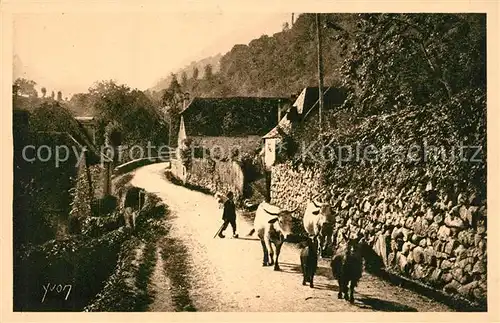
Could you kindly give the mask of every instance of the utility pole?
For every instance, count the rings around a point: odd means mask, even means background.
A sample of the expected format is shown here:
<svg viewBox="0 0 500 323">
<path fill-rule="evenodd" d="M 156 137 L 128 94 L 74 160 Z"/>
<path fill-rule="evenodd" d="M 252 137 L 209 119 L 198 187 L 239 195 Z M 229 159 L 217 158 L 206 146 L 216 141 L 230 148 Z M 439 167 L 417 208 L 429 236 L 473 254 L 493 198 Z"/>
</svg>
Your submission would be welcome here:
<svg viewBox="0 0 500 323">
<path fill-rule="evenodd" d="M 171 126 L 172 128 L 171 121 L 171 114 L 168 113 L 170 106 L 167 105 L 162 107 L 163 111 L 164 117 L 168 119 L 168 126 L 169 124 L 168 133 L 168 144 L 170 150 L 171 144 Z"/>
<path fill-rule="evenodd" d="M 322 130 L 322 115 L 324 102 L 323 101 L 323 75 L 322 48 L 320 26 L 320 13 L 316 13 L 316 21 L 317 41 L 318 63 L 318 82 L 319 110 L 319 133 L 321 136 Z"/>
</svg>

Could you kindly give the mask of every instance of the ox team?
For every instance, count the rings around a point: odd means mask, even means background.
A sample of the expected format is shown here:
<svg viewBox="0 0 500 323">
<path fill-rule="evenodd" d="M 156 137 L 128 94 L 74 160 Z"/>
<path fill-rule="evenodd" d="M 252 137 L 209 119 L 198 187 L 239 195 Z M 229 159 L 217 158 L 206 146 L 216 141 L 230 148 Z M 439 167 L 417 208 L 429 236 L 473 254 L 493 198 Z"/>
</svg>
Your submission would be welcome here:
<svg viewBox="0 0 500 323">
<path fill-rule="evenodd" d="M 306 245 L 301 251 L 300 256 L 301 269 L 303 274 L 302 285 L 309 283 L 310 288 L 314 287 L 313 281 L 318 262 L 318 254 L 324 257 L 327 247 L 333 244 L 332 238 L 335 219 L 329 204 L 317 201 L 316 196 L 308 201 L 303 218 L 303 225 L 307 234 Z M 279 257 L 282 246 L 292 235 L 292 215 L 298 208 L 291 210 L 286 210 L 266 202 L 261 202 L 258 206 L 255 214 L 254 225 L 248 236 L 253 235 L 256 231 L 263 250 L 263 266 L 274 266 L 274 270 L 280 270 L 279 263 Z M 339 288 L 338 299 L 344 298 L 353 304 L 354 300 L 353 294 L 362 273 L 363 261 L 362 253 L 364 245 L 364 239 L 359 231 L 353 232 L 339 232 L 341 238 L 331 259 L 331 267 L 333 276 L 338 282 Z M 230 223 L 233 229 L 233 237 L 239 237 L 236 233 L 236 215 L 232 192 L 229 192 L 224 203 L 223 220 L 224 222 L 218 235 L 223 238 L 223 232 Z M 222 195 L 218 194 L 220 204 Z"/>
</svg>

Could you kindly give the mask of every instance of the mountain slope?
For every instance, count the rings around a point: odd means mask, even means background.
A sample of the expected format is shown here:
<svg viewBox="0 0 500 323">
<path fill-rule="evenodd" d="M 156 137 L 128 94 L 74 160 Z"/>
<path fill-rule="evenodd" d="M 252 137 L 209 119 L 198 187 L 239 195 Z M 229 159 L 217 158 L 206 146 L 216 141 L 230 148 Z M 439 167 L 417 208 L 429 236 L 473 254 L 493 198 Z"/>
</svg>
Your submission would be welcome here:
<svg viewBox="0 0 500 323">
<path fill-rule="evenodd" d="M 214 56 L 205 58 L 199 61 L 193 61 L 188 65 L 178 70 L 174 73 L 177 77 L 179 81 L 181 81 L 181 77 L 184 72 L 188 78 L 192 78 L 194 69 L 197 68 L 199 72 L 198 78 L 203 78 L 204 74 L 205 66 L 210 65 L 212 66 L 212 71 L 215 73 L 219 71 L 220 67 L 220 60 L 223 55 L 219 54 Z M 171 75 L 170 75 L 158 81 L 150 90 L 153 91 L 160 91 L 168 87 L 172 79 Z"/>
<path fill-rule="evenodd" d="M 208 78 L 201 75 L 204 70 L 199 68 L 200 76 L 195 80 L 191 78 L 193 64 L 177 72 L 177 80 L 182 84 L 182 72 L 187 72 L 188 79 L 182 88 L 193 96 L 205 97 L 210 96 L 288 96 L 299 91 L 305 86 L 317 86 L 317 48 L 315 14 L 300 14 L 292 28 L 286 28 L 270 37 L 265 35 L 251 41 L 248 45 L 241 44 L 235 45 L 227 54 L 218 56 L 220 66 L 214 63 L 213 76 Z M 322 14 L 321 30 L 323 42 L 324 80 L 326 85 L 334 85 L 340 83 L 339 68 L 353 32 L 356 30 L 355 16 L 347 14 Z M 168 87 L 171 78 L 166 78 L 158 83 L 153 90 L 158 90 Z M 198 62 L 196 66 L 200 66 L 214 58 L 210 58 Z"/>
</svg>

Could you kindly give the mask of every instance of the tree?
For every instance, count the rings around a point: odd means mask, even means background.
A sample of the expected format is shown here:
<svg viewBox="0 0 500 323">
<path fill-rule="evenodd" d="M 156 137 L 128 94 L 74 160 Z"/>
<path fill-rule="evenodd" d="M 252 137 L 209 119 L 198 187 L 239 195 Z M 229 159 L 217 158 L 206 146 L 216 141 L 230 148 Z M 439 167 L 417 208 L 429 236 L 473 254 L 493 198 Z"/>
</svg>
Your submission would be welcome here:
<svg viewBox="0 0 500 323">
<path fill-rule="evenodd" d="M 184 70 L 184 72 L 182 72 L 181 77 L 181 84 L 182 88 L 186 88 L 187 87 L 188 79 L 187 74 Z"/>
<path fill-rule="evenodd" d="M 51 93 L 51 99 L 55 99 L 55 94 L 53 90 Z"/>
<path fill-rule="evenodd" d="M 211 80 L 213 76 L 213 68 L 211 64 L 207 64 L 204 68 L 204 78 L 207 80 Z"/>
<path fill-rule="evenodd" d="M 172 74 L 171 82 L 168 88 L 164 92 L 162 96 L 162 104 L 165 109 L 164 111 L 169 123 L 169 143 L 172 144 L 177 137 L 176 132 L 178 128 L 180 121 L 179 113 L 180 113 L 183 107 L 183 102 L 185 98 L 184 94 L 180 85 L 178 82 L 175 74 Z"/>
<path fill-rule="evenodd" d="M 199 76 L 199 71 L 197 67 L 194 67 L 193 70 L 192 78 L 193 80 L 197 80 Z"/>
<path fill-rule="evenodd" d="M 165 143 L 167 129 L 161 117 L 158 113 L 151 99 L 143 92 L 135 89 L 133 90 L 125 85 L 120 85 L 111 80 L 95 83 L 89 90 L 90 102 L 93 113 L 97 119 L 99 124 L 98 139 L 97 137 L 98 144 L 103 144 L 106 139 L 106 126 L 112 122 L 112 126 L 107 130 L 119 128 L 122 135 L 121 142 L 128 144 L 144 144 L 149 141 L 156 145 Z"/>
<path fill-rule="evenodd" d="M 33 98 L 38 96 L 38 94 L 35 88 L 37 84 L 36 82 L 32 80 L 28 80 L 24 78 L 19 78 L 14 81 L 13 88 L 14 96 L 21 95 L 27 96 Z"/>
<path fill-rule="evenodd" d="M 42 87 L 41 90 L 43 99 L 44 97 L 45 99 L 47 91 L 45 87 Z"/>
<path fill-rule="evenodd" d="M 93 107 L 93 98 L 94 98 L 91 94 L 87 93 L 77 93 L 73 95 L 69 101 L 69 107 L 76 115 L 81 116 L 91 116 L 94 114 Z"/>
<path fill-rule="evenodd" d="M 180 112 L 184 98 L 184 94 L 175 74 L 171 74 L 171 81 L 169 87 L 163 92 L 162 99 L 162 103 L 168 110 Z"/>
<path fill-rule="evenodd" d="M 60 91 L 58 91 L 57 95 L 57 99 L 58 101 L 62 101 L 62 92 Z"/>
</svg>

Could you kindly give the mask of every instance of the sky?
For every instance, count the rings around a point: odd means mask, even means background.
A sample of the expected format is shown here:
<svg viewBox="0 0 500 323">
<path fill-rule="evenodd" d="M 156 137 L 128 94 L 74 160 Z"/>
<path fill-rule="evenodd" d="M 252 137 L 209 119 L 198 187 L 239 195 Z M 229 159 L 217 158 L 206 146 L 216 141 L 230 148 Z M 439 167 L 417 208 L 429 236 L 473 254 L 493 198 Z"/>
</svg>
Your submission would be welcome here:
<svg viewBox="0 0 500 323">
<path fill-rule="evenodd" d="M 39 88 L 45 86 L 48 92 L 61 90 L 64 97 L 80 92 L 86 92 L 95 81 L 114 79 L 131 87 L 143 90 L 153 86 L 157 81 L 193 61 L 229 51 L 234 44 L 247 44 L 252 40 L 265 34 L 270 35 L 280 31 L 284 23 L 291 21 L 291 13 L 219 13 L 215 12 L 163 13 L 132 12 L 114 13 L 78 13 L 48 13 L 18 14 L 14 15 L 13 38 L 14 64 L 14 77 L 27 77 L 37 82 Z"/>
</svg>

